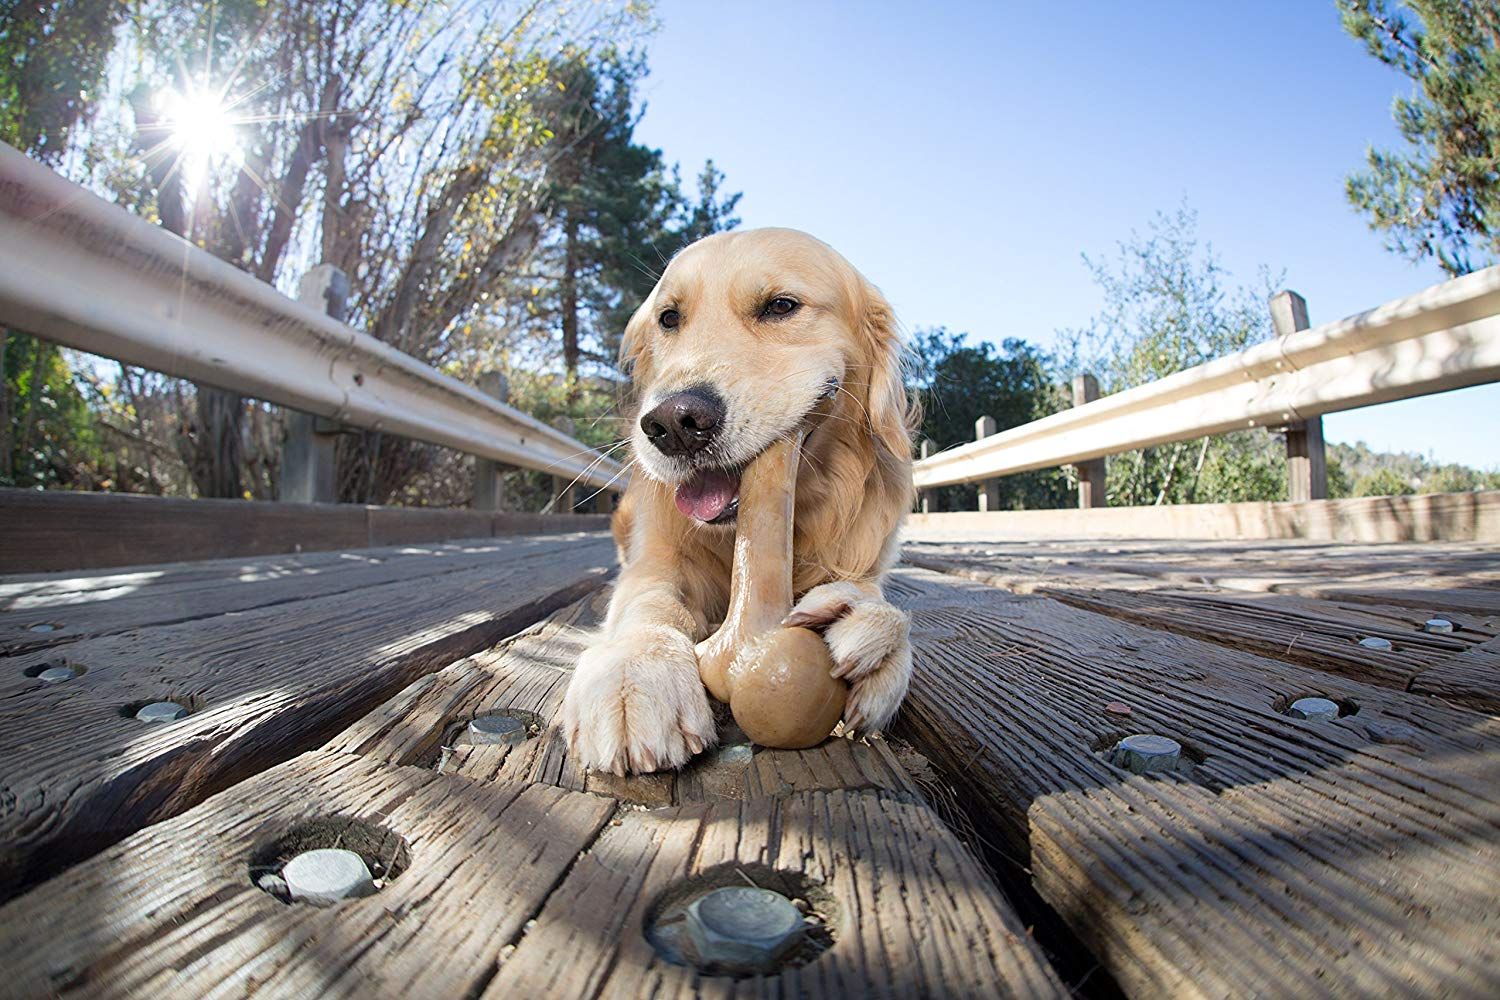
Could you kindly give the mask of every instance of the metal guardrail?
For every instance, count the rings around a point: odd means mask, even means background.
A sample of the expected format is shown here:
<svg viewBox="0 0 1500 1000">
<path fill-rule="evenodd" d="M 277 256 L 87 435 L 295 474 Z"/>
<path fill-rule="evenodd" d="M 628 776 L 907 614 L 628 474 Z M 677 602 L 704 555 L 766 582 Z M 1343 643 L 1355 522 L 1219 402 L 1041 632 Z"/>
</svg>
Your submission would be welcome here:
<svg viewBox="0 0 1500 1000">
<path fill-rule="evenodd" d="M 1500 270 L 1498 266 L 1458 278 L 1343 320 L 1294 332 L 1240 352 L 924 458 L 915 465 L 914 481 L 920 489 L 988 479 L 1030 470 L 1079 463 L 1121 452 L 1252 427 L 1287 425 L 1332 412 L 1500 380 Z"/>
<path fill-rule="evenodd" d="M 367 335 L 337 322 L 191 244 L 68 181 L 8 145 L 0 144 L 0 322 L 62 344 L 371 430 L 381 430 L 598 486 L 624 489 L 621 466 L 565 434 Z"/>
</svg>

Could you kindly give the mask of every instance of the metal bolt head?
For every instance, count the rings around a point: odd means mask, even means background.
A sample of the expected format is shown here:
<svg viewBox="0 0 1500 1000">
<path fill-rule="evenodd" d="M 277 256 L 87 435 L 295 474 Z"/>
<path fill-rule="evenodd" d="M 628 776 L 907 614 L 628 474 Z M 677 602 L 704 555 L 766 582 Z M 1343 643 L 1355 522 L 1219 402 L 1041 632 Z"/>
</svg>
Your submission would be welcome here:
<svg viewBox="0 0 1500 1000">
<path fill-rule="evenodd" d="M 50 623 L 41 623 L 30 626 L 28 630 L 35 633 L 50 633 L 58 630 L 58 626 Z"/>
<path fill-rule="evenodd" d="M 1111 755 L 1111 763 L 1138 774 L 1170 770 L 1175 768 L 1181 756 L 1181 744 L 1169 738 L 1150 734 L 1133 734 L 1119 741 Z"/>
<path fill-rule="evenodd" d="M 315 849 L 298 854 L 285 865 L 280 873 L 292 900 L 319 906 L 328 906 L 343 900 L 373 895 L 376 890 L 369 868 L 359 854 L 345 849 Z"/>
<path fill-rule="evenodd" d="M 1310 721 L 1330 721 L 1338 718 L 1340 711 L 1338 704 L 1330 699 L 1319 697 L 1306 697 L 1294 701 L 1289 707 L 1288 714 L 1293 717 Z"/>
<path fill-rule="evenodd" d="M 186 708 L 174 702 L 168 701 L 162 701 L 149 704 L 136 711 L 135 718 L 143 722 L 154 723 L 176 721 L 185 717 L 189 714 Z"/>
<path fill-rule="evenodd" d="M 690 904 L 684 912 L 684 928 L 700 965 L 739 973 L 765 973 L 774 971 L 780 963 L 804 938 L 805 924 L 802 914 L 789 899 L 777 892 L 758 888 L 734 886 L 712 890 Z"/>
<path fill-rule="evenodd" d="M 1359 640 L 1359 646 L 1372 649 L 1387 651 L 1392 649 L 1392 643 L 1387 639 L 1380 637 L 1366 637 Z"/>
<path fill-rule="evenodd" d="M 528 737 L 527 727 L 522 720 L 509 716 L 493 714 L 478 717 L 471 721 L 466 730 L 467 741 L 474 745 L 512 745 L 524 742 Z"/>
<path fill-rule="evenodd" d="M 44 670 L 36 675 L 37 679 L 45 683 L 59 683 L 69 681 L 76 677 L 77 673 L 73 668 L 65 666 L 55 666 Z"/>
<path fill-rule="evenodd" d="M 1423 626 L 1423 630 L 1428 633 L 1441 634 L 1451 633 L 1454 629 L 1452 622 L 1442 618 L 1433 618 L 1426 621 Z"/>
<path fill-rule="evenodd" d="M 753 757 L 753 746 L 748 743 L 738 743 L 721 746 L 715 753 L 714 758 L 718 763 L 729 764 L 742 764 L 749 763 Z"/>
</svg>

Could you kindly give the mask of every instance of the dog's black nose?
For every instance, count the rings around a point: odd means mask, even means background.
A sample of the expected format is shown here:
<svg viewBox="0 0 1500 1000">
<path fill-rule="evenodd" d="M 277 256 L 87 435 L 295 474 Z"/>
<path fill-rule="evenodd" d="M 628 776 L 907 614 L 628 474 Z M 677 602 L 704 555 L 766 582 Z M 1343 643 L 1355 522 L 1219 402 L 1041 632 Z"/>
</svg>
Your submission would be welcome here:
<svg viewBox="0 0 1500 1000">
<path fill-rule="evenodd" d="M 718 433 L 725 415 L 724 404 L 717 394 L 706 388 L 694 387 L 670 395 L 641 417 L 640 426 L 647 437 L 658 450 L 670 457 L 693 455 L 707 447 Z"/>
</svg>

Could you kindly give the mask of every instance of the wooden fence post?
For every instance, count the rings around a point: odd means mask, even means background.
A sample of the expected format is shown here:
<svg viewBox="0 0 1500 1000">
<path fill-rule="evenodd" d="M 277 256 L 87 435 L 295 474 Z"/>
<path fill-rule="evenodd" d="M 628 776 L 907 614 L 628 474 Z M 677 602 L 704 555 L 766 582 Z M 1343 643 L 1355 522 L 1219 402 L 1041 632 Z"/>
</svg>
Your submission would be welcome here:
<svg viewBox="0 0 1500 1000">
<path fill-rule="evenodd" d="M 504 504 L 504 483 L 500 476 L 513 467 L 487 458 L 476 457 L 474 468 L 474 493 L 473 508 L 482 511 L 499 511 Z M 481 391 L 503 403 L 508 402 L 508 382 L 500 371 L 487 371 L 480 374 L 477 385 Z"/>
<path fill-rule="evenodd" d="M 980 482 L 978 490 L 978 510 L 982 512 L 999 510 L 999 479 L 993 479 Z M 975 423 L 975 440 L 994 435 L 997 431 L 997 424 L 994 418 L 986 415 L 978 418 Z"/>
<path fill-rule="evenodd" d="M 1294 501 L 1327 499 L 1327 471 L 1322 419 L 1320 415 L 1284 427 L 1287 453 L 1289 499 Z M 1309 327 L 1306 301 L 1300 294 L 1289 290 L 1277 293 L 1270 301 L 1270 311 L 1276 335 L 1282 338 Z"/>
<path fill-rule="evenodd" d="M 919 511 L 924 514 L 933 512 L 934 505 L 934 490 L 918 490 Z M 936 453 L 938 446 L 930 439 L 924 438 L 920 444 L 919 453 L 920 459 L 925 459 Z"/>
<path fill-rule="evenodd" d="M 1107 506 L 1106 491 L 1106 459 L 1102 457 L 1079 463 L 1075 466 L 1078 477 L 1078 505 L 1081 510 Z M 1098 380 L 1091 374 L 1084 373 L 1074 377 L 1072 384 L 1072 400 L 1074 408 L 1099 398 Z"/>
<path fill-rule="evenodd" d="M 293 502 L 335 502 L 337 498 L 336 463 L 336 443 L 340 428 L 336 421 L 289 409 L 286 413 L 286 434 L 282 446 L 278 499 Z M 319 264 L 303 276 L 299 284 L 298 302 L 322 311 L 340 323 L 345 320 L 350 286 L 346 275 L 332 264 Z"/>
<path fill-rule="evenodd" d="M 575 491 L 572 478 L 553 476 L 554 511 L 558 513 L 575 513 Z M 572 437 L 576 437 L 576 423 L 568 416 L 559 416 L 551 422 L 553 427 Z"/>
</svg>

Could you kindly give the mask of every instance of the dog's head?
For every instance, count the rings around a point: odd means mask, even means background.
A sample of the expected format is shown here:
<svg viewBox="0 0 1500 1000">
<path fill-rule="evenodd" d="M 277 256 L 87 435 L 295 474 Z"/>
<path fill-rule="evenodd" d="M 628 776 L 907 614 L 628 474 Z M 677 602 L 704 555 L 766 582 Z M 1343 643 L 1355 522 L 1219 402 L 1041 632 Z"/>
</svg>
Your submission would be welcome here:
<svg viewBox="0 0 1500 1000">
<path fill-rule="evenodd" d="M 739 473 L 773 441 L 793 433 L 819 402 L 830 399 L 829 416 L 817 433 L 864 433 L 876 449 L 904 460 L 909 454 L 908 402 L 902 378 L 899 337 L 890 308 L 879 291 L 828 245 L 795 230 L 763 229 L 709 236 L 678 253 L 627 326 L 621 352 L 634 377 L 638 403 L 631 437 L 639 467 L 649 477 L 674 488 L 678 510 L 705 524 L 727 524 L 735 518 Z"/>
</svg>

